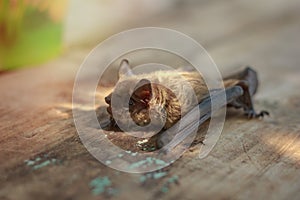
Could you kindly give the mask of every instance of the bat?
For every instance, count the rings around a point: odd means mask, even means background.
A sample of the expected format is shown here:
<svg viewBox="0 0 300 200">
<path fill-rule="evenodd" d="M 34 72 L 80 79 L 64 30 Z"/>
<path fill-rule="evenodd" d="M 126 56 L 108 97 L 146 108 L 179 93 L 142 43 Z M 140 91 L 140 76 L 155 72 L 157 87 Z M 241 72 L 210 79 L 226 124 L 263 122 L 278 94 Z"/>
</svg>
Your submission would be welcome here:
<svg viewBox="0 0 300 200">
<path fill-rule="evenodd" d="M 254 108 L 253 101 L 253 97 L 257 90 L 258 86 L 258 82 L 257 73 L 250 66 L 241 71 L 224 78 L 223 81 L 225 88 L 226 102 L 218 101 L 224 93 L 224 90 L 216 89 L 209 92 L 203 78 L 198 72 L 181 72 L 176 73 L 158 72 L 153 72 L 146 74 L 135 75 L 131 70 L 128 60 L 121 60 L 119 75 L 119 86 L 115 88 L 111 94 L 105 97 L 105 101 L 108 105 L 107 111 L 110 115 L 110 122 L 100 126 L 103 128 L 113 127 L 118 126 L 112 113 L 112 95 L 118 97 L 117 101 L 120 105 L 115 113 L 119 114 L 119 118 L 124 119 L 118 123 L 128 124 L 128 120 L 133 120 L 137 126 L 145 126 L 150 123 L 159 123 L 163 120 L 165 120 L 162 130 L 156 138 L 159 145 L 169 150 L 176 146 L 195 130 L 201 124 L 211 117 L 211 101 L 217 102 L 217 109 L 224 106 L 233 107 L 237 109 L 243 109 L 244 113 L 250 118 L 259 118 L 269 114 L 269 112 L 264 110 L 257 112 Z M 192 104 L 185 99 L 191 95 L 187 89 L 183 89 L 184 81 L 190 84 L 196 95 L 196 104 Z M 198 109 L 201 111 L 200 118 L 195 118 L 195 113 Z M 179 120 L 185 125 L 179 128 L 176 125 Z M 155 119 L 151 121 L 150 116 L 150 112 L 154 113 Z M 168 142 L 176 134 L 171 144 Z M 123 100 L 129 98 L 129 102 Z M 156 80 L 160 80 L 159 84 Z"/>
</svg>

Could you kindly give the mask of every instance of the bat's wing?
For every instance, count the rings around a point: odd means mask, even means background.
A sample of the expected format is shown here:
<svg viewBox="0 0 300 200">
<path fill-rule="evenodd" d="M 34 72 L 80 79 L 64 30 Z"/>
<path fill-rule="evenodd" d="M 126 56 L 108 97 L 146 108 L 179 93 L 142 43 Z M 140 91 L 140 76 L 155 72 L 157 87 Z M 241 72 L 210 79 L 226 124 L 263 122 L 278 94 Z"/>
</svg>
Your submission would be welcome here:
<svg viewBox="0 0 300 200">
<path fill-rule="evenodd" d="M 233 86 L 237 84 L 232 82 L 234 82 L 234 80 L 239 81 L 246 81 L 249 85 L 249 91 L 251 96 L 253 96 L 256 92 L 259 84 L 258 79 L 257 72 L 253 69 L 251 67 L 247 66 L 246 68 L 241 71 L 239 71 L 226 77 L 223 79 L 225 86 Z M 229 83 L 233 83 L 233 85 L 231 84 Z"/>
<path fill-rule="evenodd" d="M 227 77 L 223 79 L 225 87 L 239 86 L 243 89 L 244 93 L 243 95 L 228 104 L 228 106 L 231 106 L 237 108 L 243 108 L 246 115 L 250 118 L 257 118 L 262 117 L 265 115 L 269 115 L 268 111 L 264 111 L 256 112 L 254 108 L 252 96 L 256 93 L 258 86 L 258 80 L 256 71 L 254 70 L 250 67 L 246 67 L 243 71 L 238 72 Z"/>
<path fill-rule="evenodd" d="M 200 125 L 204 122 L 211 117 L 211 112 L 212 102 L 213 100 L 215 107 L 213 108 L 217 109 L 225 106 L 229 103 L 234 101 L 240 97 L 244 94 L 244 90 L 239 86 L 233 86 L 225 90 L 226 98 L 224 102 L 224 90 L 215 90 L 206 98 L 199 104 L 187 114 L 176 124 L 172 127 L 159 135 L 158 142 L 159 146 L 164 147 L 160 150 L 166 152 L 170 151 L 184 140 L 193 133 L 198 130 L 199 125 Z M 198 109 L 200 110 L 200 119 L 197 117 L 199 116 Z"/>
</svg>

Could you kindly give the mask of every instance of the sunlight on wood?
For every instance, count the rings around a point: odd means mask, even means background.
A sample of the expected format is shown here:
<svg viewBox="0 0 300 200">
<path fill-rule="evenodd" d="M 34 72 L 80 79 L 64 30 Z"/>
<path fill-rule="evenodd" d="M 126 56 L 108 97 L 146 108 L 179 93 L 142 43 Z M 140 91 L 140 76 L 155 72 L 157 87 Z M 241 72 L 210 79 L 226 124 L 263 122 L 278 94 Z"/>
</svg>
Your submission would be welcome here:
<svg viewBox="0 0 300 200">
<path fill-rule="evenodd" d="M 60 103 L 62 104 L 58 104 L 58 107 L 67 108 L 65 109 L 70 109 L 74 108 L 75 109 L 79 109 L 85 111 L 93 110 L 96 109 L 92 106 L 89 106 L 80 104 L 64 103 Z"/>
<path fill-rule="evenodd" d="M 273 148 L 277 153 L 293 160 L 300 163 L 300 139 L 298 134 L 280 135 L 278 132 L 277 135 L 273 137 L 264 137 L 263 140 L 265 144 Z"/>
</svg>

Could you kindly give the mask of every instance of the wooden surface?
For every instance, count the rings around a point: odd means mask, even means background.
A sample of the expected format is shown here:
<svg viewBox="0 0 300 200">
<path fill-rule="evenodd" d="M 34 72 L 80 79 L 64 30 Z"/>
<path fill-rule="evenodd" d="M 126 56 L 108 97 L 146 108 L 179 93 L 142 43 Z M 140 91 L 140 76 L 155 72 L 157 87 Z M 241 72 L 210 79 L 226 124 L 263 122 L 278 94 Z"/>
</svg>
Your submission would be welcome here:
<svg viewBox="0 0 300 200">
<path fill-rule="evenodd" d="M 39 67 L 0 74 L 0 92 L 1 96 L 0 111 L 0 199 L 141 199 L 300 199 L 300 96 L 299 92 L 300 84 L 300 1 L 290 1 L 269 0 L 261 1 L 220 1 L 216 0 L 189 4 L 178 5 L 169 13 L 165 13 L 129 27 L 144 26 L 158 26 L 171 28 L 184 32 L 203 44 L 224 74 L 243 64 L 249 64 L 256 68 L 260 76 L 261 84 L 255 99 L 256 109 L 268 109 L 272 116 L 261 120 L 248 120 L 239 112 L 233 111 L 229 112 L 221 137 L 212 152 L 203 160 L 198 159 L 198 149 L 193 147 L 174 163 L 162 171 L 150 174 L 129 174 L 117 171 L 105 166 L 90 155 L 81 143 L 76 131 L 72 117 L 71 99 L 74 77 L 83 59 L 88 53 L 90 49 L 79 49 L 70 51 L 61 57 Z"/>
</svg>

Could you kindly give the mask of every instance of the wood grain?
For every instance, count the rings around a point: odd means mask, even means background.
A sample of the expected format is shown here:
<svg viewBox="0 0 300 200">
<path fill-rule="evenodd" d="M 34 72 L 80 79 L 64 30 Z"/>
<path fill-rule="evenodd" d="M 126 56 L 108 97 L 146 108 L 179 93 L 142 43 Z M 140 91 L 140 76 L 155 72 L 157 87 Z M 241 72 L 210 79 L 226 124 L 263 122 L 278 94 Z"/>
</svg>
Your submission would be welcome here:
<svg viewBox="0 0 300 200">
<path fill-rule="evenodd" d="M 193 146 L 178 160 L 170 166 L 157 173 L 164 172 L 164 176 L 156 179 L 154 174 L 129 174 L 111 169 L 93 158 L 84 147 L 77 134 L 72 117 L 71 102 L 73 83 L 78 68 L 90 49 L 76 49 L 64 54 L 61 58 L 34 68 L 0 74 L 0 92 L 1 96 L 0 111 L 0 199 L 134 199 L 299 199 L 300 193 L 300 97 L 299 93 L 300 83 L 299 79 L 300 47 L 300 3 L 296 1 L 276 1 L 272 0 L 260 1 L 220 1 L 216 0 L 199 3 L 187 3 L 177 7 L 171 13 L 164 13 L 145 21 L 129 26 L 159 26 L 171 28 L 187 33 L 205 46 L 224 75 L 247 63 L 257 69 L 261 82 L 255 101 L 256 108 L 269 110 L 272 116 L 261 120 L 247 120 L 240 111 L 229 110 L 221 137 L 212 152 L 204 159 L 198 159 L 199 150 L 197 146 Z M 90 182 L 98 177 L 108 177 L 112 185 L 104 187 L 104 192 L 96 193 Z M 112 88 L 98 88 L 102 91 L 99 95 L 99 105 L 104 105 L 103 98 Z M 132 62 L 138 63 L 137 59 Z"/>
</svg>

